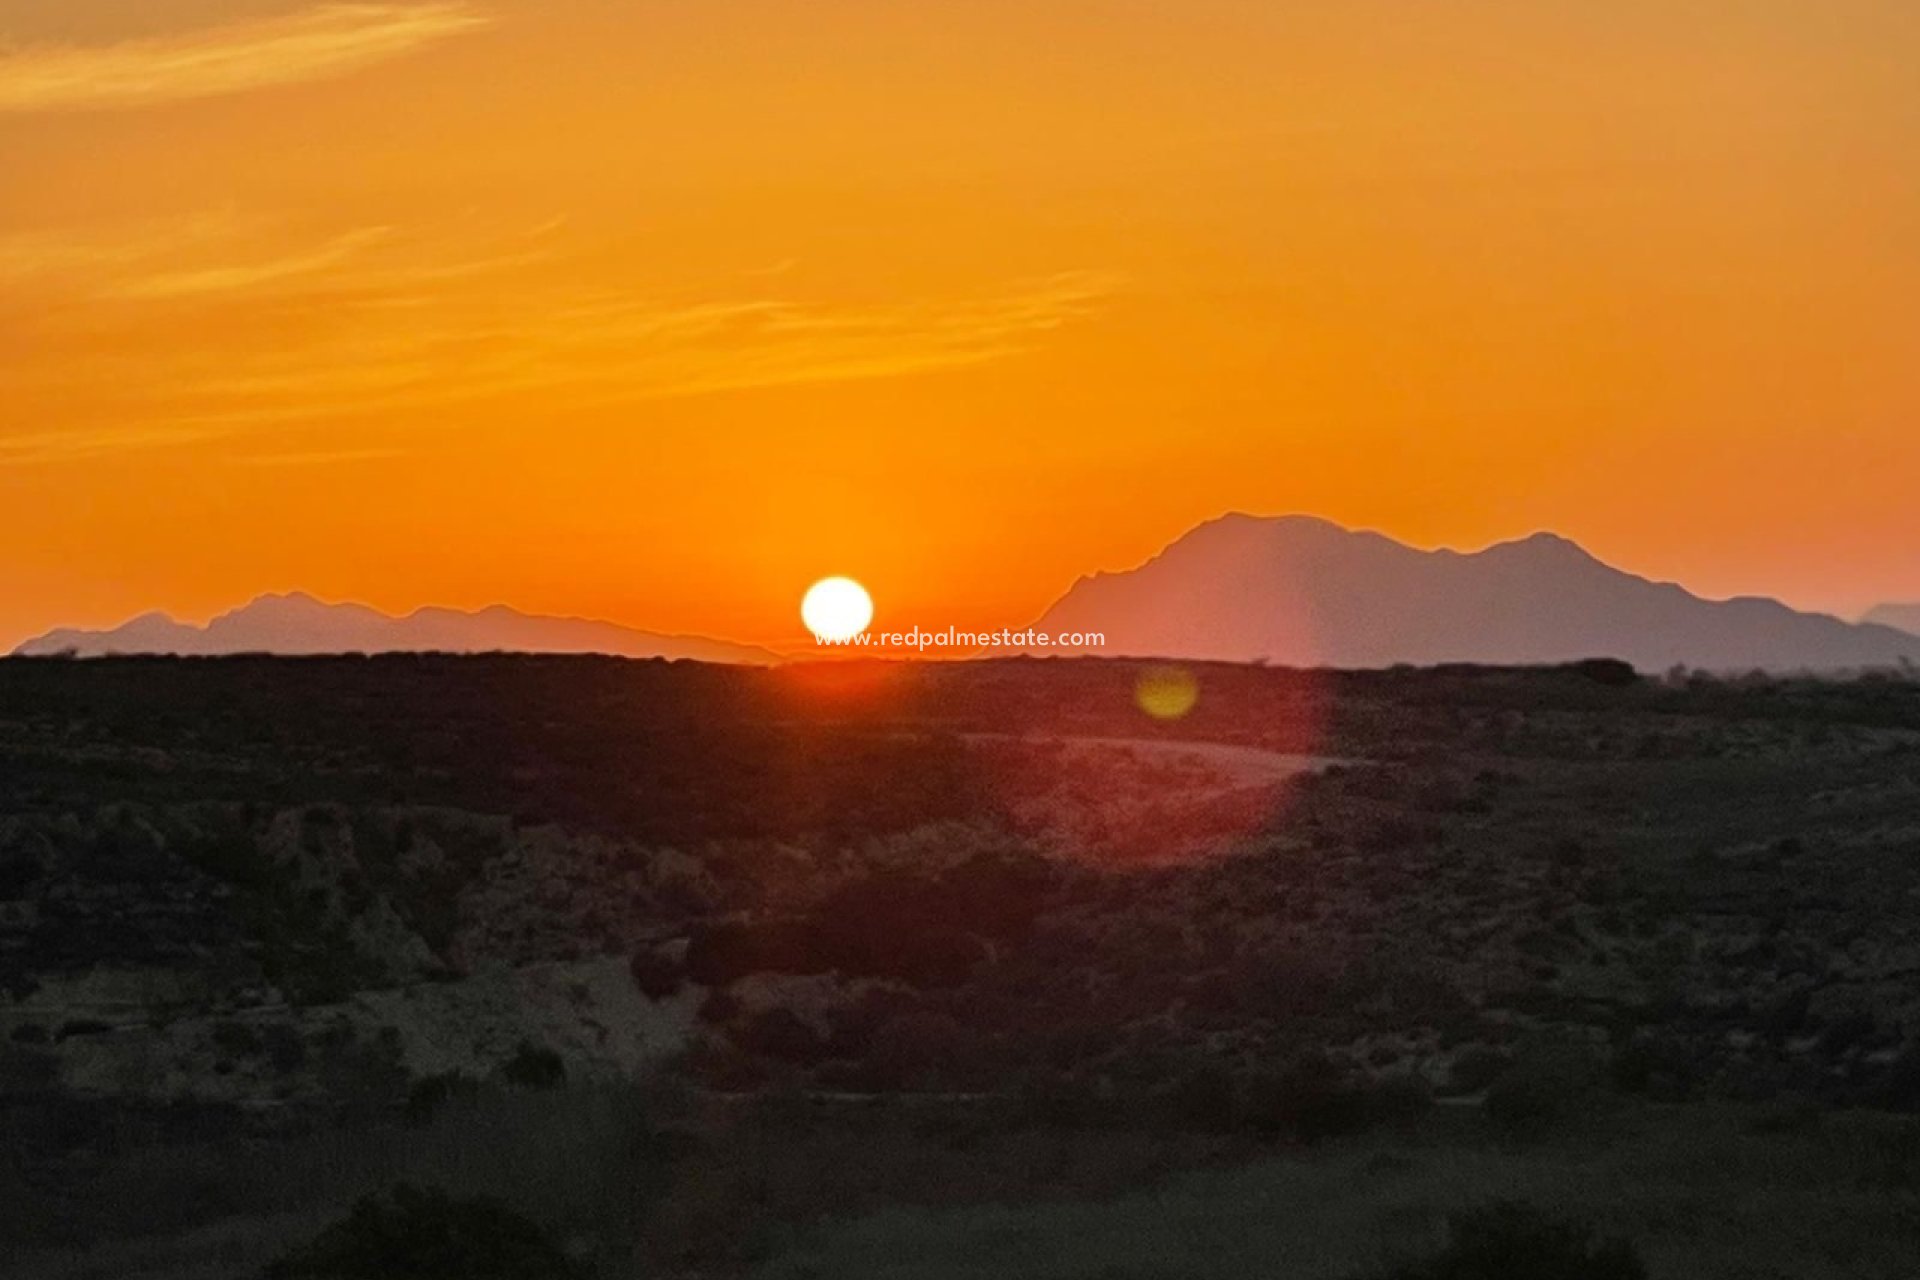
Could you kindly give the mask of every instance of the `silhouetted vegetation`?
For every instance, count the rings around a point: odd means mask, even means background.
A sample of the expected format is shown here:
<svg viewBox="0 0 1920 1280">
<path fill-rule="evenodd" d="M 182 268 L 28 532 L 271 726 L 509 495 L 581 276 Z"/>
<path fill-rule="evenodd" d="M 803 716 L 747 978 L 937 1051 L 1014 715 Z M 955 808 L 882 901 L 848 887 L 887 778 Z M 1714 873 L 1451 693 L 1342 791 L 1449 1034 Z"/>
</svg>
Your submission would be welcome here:
<svg viewBox="0 0 1920 1280">
<path fill-rule="evenodd" d="M 566 1073 L 564 1062 L 558 1054 L 551 1049 L 523 1041 L 501 1069 L 502 1078 L 508 1082 L 522 1087 L 543 1089 L 556 1087 L 565 1081 Z"/>
<path fill-rule="evenodd" d="M 1592 1229 L 1518 1203 L 1504 1202 L 1453 1214 L 1449 1220 L 1449 1244 L 1431 1259 L 1402 1265 L 1380 1274 L 1380 1280 L 1646 1280 L 1647 1270 L 1635 1251 L 1626 1242 L 1596 1239 Z"/>
<path fill-rule="evenodd" d="M 267 1280 L 583 1280 L 588 1271 L 570 1260 L 540 1227 L 498 1202 L 480 1198 L 455 1199 L 440 1191 L 401 1184 L 384 1196 L 362 1198 L 349 1216 L 305 1247 L 267 1268 Z"/>
</svg>

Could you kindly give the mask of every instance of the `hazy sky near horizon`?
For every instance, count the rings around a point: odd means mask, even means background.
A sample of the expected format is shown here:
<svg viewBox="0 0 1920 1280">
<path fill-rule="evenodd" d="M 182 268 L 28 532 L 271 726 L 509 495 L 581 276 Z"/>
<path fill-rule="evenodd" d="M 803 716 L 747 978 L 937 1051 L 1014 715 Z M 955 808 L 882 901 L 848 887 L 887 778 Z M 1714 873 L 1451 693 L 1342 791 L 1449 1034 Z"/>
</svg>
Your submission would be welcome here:
<svg viewBox="0 0 1920 1280">
<path fill-rule="evenodd" d="M 795 638 L 806 583 L 839 572 L 870 585 L 882 627 L 1025 624 L 1084 572 L 1129 567 L 1220 511 L 1309 512 L 1425 545 L 1474 547 L 1548 527 L 1622 567 L 1718 596 L 1750 592 L 1844 613 L 1920 591 L 1920 12 L 1909 0 L 867 0 L 0 0 L 0 646 L 56 625 L 105 625 L 154 607 L 198 620 L 264 591 L 296 588 L 391 609 L 494 603 L 761 642 Z"/>
</svg>

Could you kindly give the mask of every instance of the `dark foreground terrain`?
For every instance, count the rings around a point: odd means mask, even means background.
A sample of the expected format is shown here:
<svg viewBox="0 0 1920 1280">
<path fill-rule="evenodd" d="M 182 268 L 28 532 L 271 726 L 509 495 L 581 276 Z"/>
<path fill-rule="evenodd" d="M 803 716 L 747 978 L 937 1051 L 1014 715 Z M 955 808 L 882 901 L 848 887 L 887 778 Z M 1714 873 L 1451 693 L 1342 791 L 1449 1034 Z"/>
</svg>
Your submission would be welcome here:
<svg viewBox="0 0 1920 1280">
<path fill-rule="evenodd" d="M 1920 682 L 1638 679 L 1619 667 L 1333 673 L 1200 665 L 1192 711 L 1163 721 L 1139 709 L 1140 664 L 1087 660 L 755 670 L 571 657 L 0 661 L 0 1272 L 33 1276 L 474 1275 L 463 1248 L 521 1276 L 1431 1277 L 1912 1277 L 1920 1239 Z"/>
</svg>

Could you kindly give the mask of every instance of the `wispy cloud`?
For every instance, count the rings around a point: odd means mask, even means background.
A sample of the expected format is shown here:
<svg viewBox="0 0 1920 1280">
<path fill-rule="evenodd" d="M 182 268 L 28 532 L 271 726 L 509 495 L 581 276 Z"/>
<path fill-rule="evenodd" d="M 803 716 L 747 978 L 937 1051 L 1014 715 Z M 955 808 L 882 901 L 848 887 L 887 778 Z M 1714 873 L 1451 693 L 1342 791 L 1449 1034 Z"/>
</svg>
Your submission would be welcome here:
<svg viewBox="0 0 1920 1280">
<path fill-rule="evenodd" d="M 412 316 L 403 325 L 362 327 L 330 344 L 273 354 L 202 380 L 174 383 L 174 392 L 219 408 L 212 419 L 232 426 L 377 412 L 540 392 L 547 403 L 602 404 L 787 386 L 898 377 L 972 366 L 1034 350 L 1049 332 L 1096 313 L 1118 288 L 1114 276 L 1074 271 L 1009 287 L 985 297 L 862 304 L 743 298 L 677 304 L 612 298 L 516 297 L 510 306 L 471 305 L 435 318 Z"/>
<path fill-rule="evenodd" d="M 39 279 L 52 280 L 70 289 L 75 281 L 92 275 L 120 272 L 142 263 L 228 241 L 237 229 L 238 221 L 232 214 L 209 214 L 114 229 L 112 233 L 87 234 L 70 230 L 21 231 L 0 235 L 0 282 L 14 285 Z"/>
<path fill-rule="evenodd" d="M 324 450 L 309 450 L 239 456 L 230 460 L 235 465 L 253 467 L 308 467 L 390 459 L 406 455 L 404 450 L 387 447 L 365 447 Z"/>
<path fill-rule="evenodd" d="M 176 36 L 135 40 L 100 46 L 33 46 L 0 53 L 0 113 L 123 108 L 227 94 L 338 76 L 489 24 L 492 18 L 457 0 L 411 4 L 369 3 L 328 4 L 284 17 L 231 24 Z"/>
<path fill-rule="evenodd" d="M 969 294 L 859 300 L 811 298 L 776 279 L 717 275 L 709 287 L 653 297 L 588 281 L 593 271 L 561 253 L 559 222 L 456 244 L 440 244 L 396 228 L 363 227 L 300 245 L 251 223 L 224 238 L 197 224 L 130 229 L 123 235 L 0 237 L 0 282 L 12 274 L 16 307 L 0 306 L 15 341 L 0 363 L 15 426 L 0 429 L 0 466 L 186 445 L 318 424 L 391 423 L 417 410 L 534 397 L 545 412 L 758 389 L 903 377 L 975 366 L 1040 349 L 1055 331 L 1100 313 L 1121 287 L 1115 276 L 1071 271 Z M 323 461 L 295 449 L 274 466 Z"/>
<path fill-rule="evenodd" d="M 364 292 L 373 301 L 403 300 L 402 286 L 436 286 L 550 259 L 547 242 L 562 223 L 553 219 L 470 256 L 437 259 L 422 257 L 423 246 L 385 226 L 358 227 L 312 245 L 289 249 L 284 242 L 285 229 L 228 213 L 84 231 L 43 231 L 0 234 L 0 284 L 92 304 L 132 300 L 155 301 L 304 295 Z"/>
<path fill-rule="evenodd" d="M 199 443 L 228 434 L 218 423 L 174 422 L 148 422 L 101 427 L 51 428 L 0 437 L 0 466 L 70 460 L 170 446 Z"/>
<path fill-rule="evenodd" d="M 347 263 L 363 249 L 388 236 L 390 228 L 376 227 L 349 232 L 311 251 L 257 262 L 161 272 L 120 282 L 110 292 L 122 298 L 157 300 L 253 289 L 301 277 L 314 276 Z"/>
</svg>

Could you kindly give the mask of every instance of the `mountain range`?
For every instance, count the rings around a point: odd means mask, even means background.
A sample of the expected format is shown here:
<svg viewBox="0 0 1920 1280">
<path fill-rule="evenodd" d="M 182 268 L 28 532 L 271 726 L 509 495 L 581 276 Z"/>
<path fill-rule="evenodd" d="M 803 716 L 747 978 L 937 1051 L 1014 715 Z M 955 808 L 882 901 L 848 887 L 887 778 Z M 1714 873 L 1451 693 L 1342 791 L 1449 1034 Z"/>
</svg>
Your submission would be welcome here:
<svg viewBox="0 0 1920 1280">
<path fill-rule="evenodd" d="M 1920 603 L 1883 604 L 1869 611 L 1863 618 L 1864 622 L 1890 627 L 1910 633 L 1920 634 Z"/>
<path fill-rule="evenodd" d="M 1095 654 L 1358 668 L 1446 663 L 1541 664 L 1611 656 L 1652 672 L 1679 665 L 1717 671 L 1841 671 L 1903 667 L 1920 659 L 1920 606 L 1883 606 L 1858 625 L 1756 597 L 1714 601 L 1610 567 L 1566 539 L 1546 532 L 1473 552 L 1416 549 L 1383 536 L 1304 516 L 1258 517 L 1235 513 L 1199 525 L 1134 570 L 1083 577 L 1032 625 L 1047 633 L 1101 632 L 1107 642 Z M 528 615 L 500 605 L 473 612 L 429 607 L 401 616 L 297 593 L 264 596 L 198 627 L 155 612 L 105 631 L 55 630 L 18 647 L 22 655 L 325 653 L 402 651 L 592 653 L 758 665 L 783 660 L 771 650 L 693 636 L 659 634 L 601 621 Z"/>
<path fill-rule="evenodd" d="M 112 653 L 206 655 L 246 653 L 305 654 L 433 651 L 446 652 L 490 652 L 591 653 L 640 658 L 658 657 L 742 664 L 769 664 L 780 657 L 762 648 L 691 636 L 659 634 L 602 621 L 530 615 L 499 605 L 473 612 L 431 606 L 397 617 L 360 604 L 323 602 L 303 593 L 264 595 L 201 626 L 178 622 L 163 613 L 149 613 L 108 631 L 57 629 L 18 646 L 16 654 L 98 656 Z"/>
<path fill-rule="evenodd" d="M 1920 636 L 1881 624 L 1854 624 L 1756 597 L 1714 601 L 1609 567 L 1563 537 L 1543 533 L 1471 553 L 1417 549 L 1372 532 L 1352 531 L 1319 518 L 1230 515 L 1199 525 L 1137 569 L 1082 578 L 1033 625 L 1040 632 L 1103 632 L 1106 654 L 1361 668 L 1463 662 L 1505 664 L 1557 663 L 1602 656 L 1624 659 L 1643 671 L 1660 671 L 1679 665 L 1712 670 L 1834 671 L 1897 667 L 1920 660 Z"/>
</svg>

